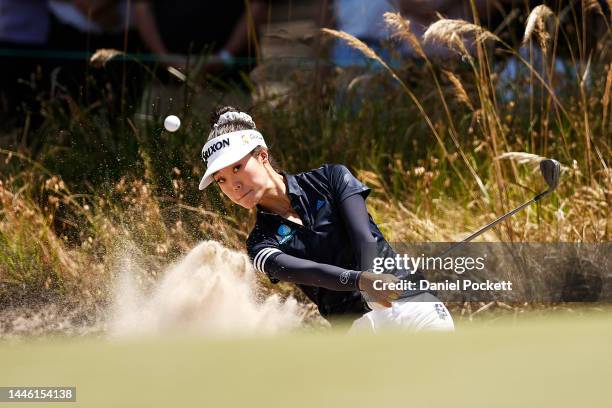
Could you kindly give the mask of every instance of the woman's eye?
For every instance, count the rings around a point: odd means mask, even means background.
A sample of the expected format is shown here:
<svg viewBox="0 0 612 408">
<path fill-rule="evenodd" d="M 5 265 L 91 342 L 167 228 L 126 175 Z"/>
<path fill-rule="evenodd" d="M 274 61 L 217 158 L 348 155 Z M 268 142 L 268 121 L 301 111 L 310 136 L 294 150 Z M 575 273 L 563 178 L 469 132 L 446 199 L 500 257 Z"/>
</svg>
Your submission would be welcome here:
<svg viewBox="0 0 612 408">
<path fill-rule="evenodd" d="M 233 168 L 233 172 L 235 173 L 240 169 L 241 165 L 237 165 Z"/>
<path fill-rule="evenodd" d="M 219 184 L 222 184 L 225 180 L 222 178 L 220 178 L 215 181 Z"/>
</svg>

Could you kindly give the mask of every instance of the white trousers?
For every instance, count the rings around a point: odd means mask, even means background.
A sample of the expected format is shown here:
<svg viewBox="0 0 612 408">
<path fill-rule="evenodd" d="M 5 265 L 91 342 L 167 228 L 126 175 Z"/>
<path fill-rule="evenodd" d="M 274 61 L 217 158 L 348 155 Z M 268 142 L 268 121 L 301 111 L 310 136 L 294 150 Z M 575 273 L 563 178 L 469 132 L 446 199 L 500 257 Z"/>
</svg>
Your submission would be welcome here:
<svg viewBox="0 0 612 408">
<path fill-rule="evenodd" d="M 367 331 L 376 333 L 385 328 L 394 329 L 405 329 L 413 331 L 454 331 L 454 323 L 451 314 L 442 302 L 436 297 L 428 292 L 414 296 L 408 300 L 392 302 L 392 307 L 388 308 L 377 308 L 365 314 L 360 318 L 356 319 L 353 323 L 349 333 L 359 331 Z"/>
</svg>

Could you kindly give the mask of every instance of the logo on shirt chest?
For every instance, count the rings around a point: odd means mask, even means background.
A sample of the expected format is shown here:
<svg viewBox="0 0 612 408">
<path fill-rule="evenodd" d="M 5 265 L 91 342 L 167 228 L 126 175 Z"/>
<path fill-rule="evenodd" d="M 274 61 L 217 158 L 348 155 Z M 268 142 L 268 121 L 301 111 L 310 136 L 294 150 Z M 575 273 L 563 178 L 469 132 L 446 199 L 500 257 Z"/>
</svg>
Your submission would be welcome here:
<svg viewBox="0 0 612 408">
<path fill-rule="evenodd" d="M 280 244 L 283 244 L 293 237 L 295 233 L 295 230 L 293 230 L 288 226 L 284 224 L 282 224 L 278 227 L 277 234 L 277 239 Z"/>
<path fill-rule="evenodd" d="M 323 197 L 319 196 L 321 197 L 312 201 L 310 213 L 312 214 L 314 228 L 320 231 L 324 231 L 333 226 L 335 220 L 335 216 L 331 202 L 327 200 L 327 197 Z"/>
</svg>

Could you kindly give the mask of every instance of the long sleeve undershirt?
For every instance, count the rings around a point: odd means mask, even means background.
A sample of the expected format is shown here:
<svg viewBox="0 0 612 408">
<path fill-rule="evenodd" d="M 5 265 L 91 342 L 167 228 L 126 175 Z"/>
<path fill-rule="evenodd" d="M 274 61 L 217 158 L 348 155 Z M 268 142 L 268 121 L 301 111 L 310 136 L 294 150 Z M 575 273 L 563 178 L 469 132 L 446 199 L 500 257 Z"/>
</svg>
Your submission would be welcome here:
<svg viewBox="0 0 612 408">
<path fill-rule="evenodd" d="M 305 285 L 321 287 L 333 290 L 342 291 L 357 290 L 359 277 L 362 269 L 368 269 L 361 267 L 359 271 L 346 269 L 332 265 L 312 261 L 292 256 L 279 251 L 268 258 L 265 262 L 265 270 L 271 278 Z M 361 265 L 361 250 L 364 244 L 371 244 L 377 242 L 370 231 L 369 218 L 364 198 L 359 194 L 353 194 L 343 200 L 340 204 L 340 209 L 356 258 L 357 265 Z"/>
</svg>

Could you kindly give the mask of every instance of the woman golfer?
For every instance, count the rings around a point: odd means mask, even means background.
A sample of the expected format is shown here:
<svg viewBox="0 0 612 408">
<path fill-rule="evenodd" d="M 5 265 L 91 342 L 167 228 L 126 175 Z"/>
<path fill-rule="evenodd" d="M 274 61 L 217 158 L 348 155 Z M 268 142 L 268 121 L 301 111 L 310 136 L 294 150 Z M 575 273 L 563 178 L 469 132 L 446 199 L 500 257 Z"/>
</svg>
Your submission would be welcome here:
<svg viewBox="0 0 612 408">
<path fill-rule="evenodd" d="M 392 258 L 396 255 L 368 213 L 365 202 L 370 190 L 353 176 L 344 165 L 326 164 L 311 171 L 295 174 L 279 171 L 273 163 L 263 137 L 250 116 L 231 107 L 224 107 L 216 113 L 208 139 L 202 150 L 202 157 L 207 167 L 199 186 L 201 191 L 214 181 L 230 200 L 246 209 L 257 208 L 256 223 L 246 242 L 248 254 L 256 269 L 266 274 L 274 284 L 279 281 L 293 282 L 317 305 L 321 315 L 329 319 L 339 317 L 360 316 L 352 326 L 377 331 L 382 327 L 393 326 L 419 330 L 424 329 L 450 330 L 454 328 L 452 317 L 444 305 L 430 293 L 418 290 L 418 281 L 424 277 L 418 272 L 396 268 L 386 269 L 383 274 L 372 273 L 374 258 Z M 396 289 L 392 285 L 403 281 L 417 282 L 415 290 Z"/>
</svg>

